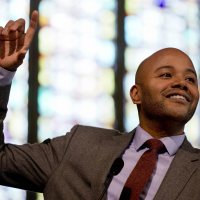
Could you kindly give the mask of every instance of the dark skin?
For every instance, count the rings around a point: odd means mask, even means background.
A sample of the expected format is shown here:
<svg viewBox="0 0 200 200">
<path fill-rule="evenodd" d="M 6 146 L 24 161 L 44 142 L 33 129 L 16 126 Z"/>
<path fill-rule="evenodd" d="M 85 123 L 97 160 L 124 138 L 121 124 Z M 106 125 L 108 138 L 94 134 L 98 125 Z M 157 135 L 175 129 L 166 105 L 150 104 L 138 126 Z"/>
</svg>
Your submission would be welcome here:
<svg viewBox="0 0 200 200">
<path fill-rule="evenodd" d="M 183 52 L 174 48 L 166 48 L 155 53 L 141 63 L 136 74 L 136 84 L 131 88 L 130 93 L 133 103 L 137 104 L 140 124 L 140 126 L 155 138 L 160 138 L 168 136 L 183 134 L 185 124 L 190 120 L 194 113 L 199 99 L 199 95 L 196 71 L 190 58 Z"/>
<path fill-rule="evenodd" d="M 34 36 L 37 27 L 38 19 L 38 13 L 37 11 L 33 11 L 32 16 L 31 14 L 30 24 L 26 32 L 25 31 L 25 20 L 23 19 L 19 19 L 15 21 L 10 20 L 5 26 L 6 27 L 0 27 L 0 66 L 10 71 L 15 71 L 23 62 L 25 56 L 30 46 Z"/>
</svg>

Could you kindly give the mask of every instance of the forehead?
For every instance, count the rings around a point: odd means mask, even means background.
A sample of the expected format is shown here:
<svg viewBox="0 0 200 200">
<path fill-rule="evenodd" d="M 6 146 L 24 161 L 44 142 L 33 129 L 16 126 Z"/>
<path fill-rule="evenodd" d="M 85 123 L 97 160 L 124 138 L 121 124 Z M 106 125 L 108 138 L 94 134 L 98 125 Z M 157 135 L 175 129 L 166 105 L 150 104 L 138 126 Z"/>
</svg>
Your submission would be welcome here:
<svg viewBox="0 0 200 200">
<path fill-rule="evenodd" d="M 136 78 L 135 82 L 139 84 L 140 83 L 146 80 L 145 79 L 145 78 L 156 71 L 158 69 L 161 67 L 165 66 L 169 66 L 175 70 L 184 71 L 190 71 L 192 70 L 196 74 L 193 64 L 191 60 L 188 55 L 181 51 L 181 50 L 173 48 L 165 48 L 167 49 L 163 49 L 156 52 L 144 60 L 140 65 L 136 73 Z"/>
<path fill-rule="evenodd" d="M 148 71 L 156 71 L 159 69 L 164 69 L 162 68 L 170 69 L 186 71 L 191 72 L 195 72 L 195 70 L 192 62 L 190 58 L 184 53 L 180 51 L 176 50 L 168 50 L 164 51 L 158 52 L 154 54 L 147 59 L 147 64 L 145 68 L 148 68 Z"/>
</svg>

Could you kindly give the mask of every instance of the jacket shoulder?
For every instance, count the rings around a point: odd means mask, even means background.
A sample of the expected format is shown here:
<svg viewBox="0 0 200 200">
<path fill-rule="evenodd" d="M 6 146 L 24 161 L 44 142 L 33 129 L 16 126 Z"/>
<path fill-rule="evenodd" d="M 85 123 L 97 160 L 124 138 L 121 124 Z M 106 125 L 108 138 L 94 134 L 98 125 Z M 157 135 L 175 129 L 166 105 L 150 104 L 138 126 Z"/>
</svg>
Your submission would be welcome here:
<svg viewBox="0 0 200 200">
<path fill-rule="evenodd" d="M 76 125 L 71 129 L 70 133 L 77 135 L 77 137 L 81 137 L 85 138 L 89 137 L 90 139 L 94 138 L 98 138 L 105 139 L 112 138 L 114 136 L 120 136 L 126 134 L 123 132 L 121 132 L 117 130 L 113 129 L 103 128 L 90 126 L 80 125 Z"/>
</svg>

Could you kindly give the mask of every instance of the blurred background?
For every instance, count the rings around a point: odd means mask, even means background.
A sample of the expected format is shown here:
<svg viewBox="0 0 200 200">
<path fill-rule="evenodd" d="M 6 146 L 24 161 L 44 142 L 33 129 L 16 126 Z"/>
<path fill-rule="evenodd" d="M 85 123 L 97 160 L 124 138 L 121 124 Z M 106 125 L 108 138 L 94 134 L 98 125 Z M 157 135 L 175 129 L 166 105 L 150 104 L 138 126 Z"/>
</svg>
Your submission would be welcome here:
<svg viewBox="0 0 200 200">
<path fill-rule="evenodd" d="M 118 129 L 122 131 L 129 131 L 138 125 L 137 110 L 129 98 L 129 89 L 133 85 L 135 72 L 140 62 L 155 51 L 165 47 L 174 47 L 179 48 L 189 54 L 193 61 L 198 74 L 200 70 L 200 4 L 198 0 L 82 0 L 6 0 L 0 0 L 0 25 L 4 26 L 9 19 L 25 18 L 28 26 L 30 13 L 35 9 L 39 10 L 40 15 L 38 31 L 28 55 L 26 57 L 24 64 L 18 70 L 13 82 L 9 104 L 9 110 L 5 124 L 5 136 L 6 142 L 21 144 L 27 142 L 40 142 L 47 138 L 65 134 L 76 123 L 88 125 Z M 0 200 L 43 200 L 42 195 L 1 186 L 0 191 Z M 195 147 L 200 147 L 199 117 L 199 107 L 192 120 L 187 124 L 186 131 L 187 137 Z"/>
</svg>

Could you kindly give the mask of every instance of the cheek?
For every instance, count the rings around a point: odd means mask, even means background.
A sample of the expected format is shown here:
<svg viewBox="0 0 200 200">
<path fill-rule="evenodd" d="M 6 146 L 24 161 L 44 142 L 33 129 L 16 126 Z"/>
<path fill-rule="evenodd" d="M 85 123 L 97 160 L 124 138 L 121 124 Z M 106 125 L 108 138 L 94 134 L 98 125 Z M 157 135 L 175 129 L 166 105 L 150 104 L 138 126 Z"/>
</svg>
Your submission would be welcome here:
<svg viewBox="0 0 200 200">
<path fill-rule="evenodd" d="M 156 101 L 157 100 L 163 100 L 163 95 L 167 89 L 168 90 L 171 86 L 171 81 L 167 80 L 169 81 L 165 80 L 163 81 L 156 78 L 152 78 L 151 80 L 147 79 L 145 83 L 143 85 L 141 89 L 142 89 L 141 94 L 142 92 L 142 98 L 150 98 Z"/>
<path fill-rule="evenodd" d="M 141 103 L 147 104 L 151 104 L 156 101 L 158 101 L 159 95 L 158 95 L 159 93 L 157 89 L 157 88 L 149 86 L 150 87 L 146 87 L 145 90 L 144 89 L 141 93 Z"/>
<path fill-rule="evenodd" d="M 159 98 L 161 95 L 163 90 L 165 90 L 165 87 L 158 83 L 153 83 L 155 82 L 151 83 L 150 83 L 147 85 L 146 86 L 143 92 L 143 95 L 146 96 L 146 95 L 151 96 L 155 98 Z"/>
<path fill-rule="evenodd" d="M 198 104 L 199 100 L 199 95 L 200 94 L 196 95 L 195 100 L 195 104 Z"/>
<path fill-rule="evenodd" d="M 190 90 L 192 95 L 196 102 L 200 101 L 199 100 L 199 90 L 195 88 L 196 89 L 192 89 Z"/>
</svg>

